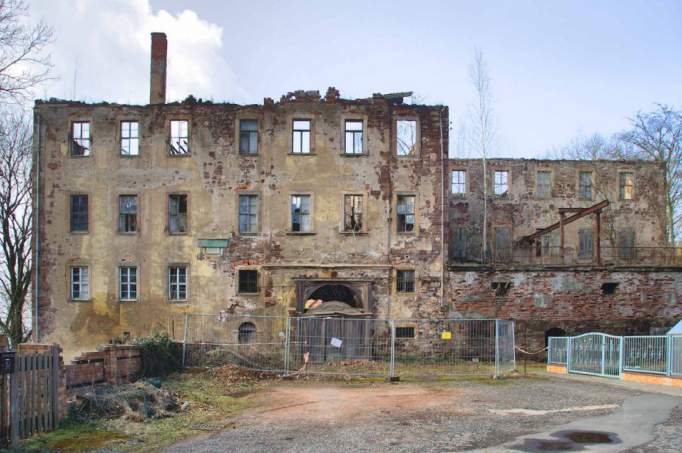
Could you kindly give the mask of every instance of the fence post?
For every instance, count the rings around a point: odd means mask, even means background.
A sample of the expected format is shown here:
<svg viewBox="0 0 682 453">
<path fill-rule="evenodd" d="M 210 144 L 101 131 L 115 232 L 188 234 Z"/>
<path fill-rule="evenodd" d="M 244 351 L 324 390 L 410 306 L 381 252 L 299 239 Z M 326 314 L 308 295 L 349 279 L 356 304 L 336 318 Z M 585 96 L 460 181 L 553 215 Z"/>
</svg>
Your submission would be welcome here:
<svg viewBox="0 0 682 453">
<path fill-rule="evenodd" d="M 671 377 L 672 373 L 673 351 L 673 335 L 668 334 L 666 338 L 666 375 Z"/>
<path fill-rule="evenodd" d="M 624 348 L 625 346 L 624 337 L 620 336 L 619 339 L 620 344 L 619 351 L 619 368 L 618 373 L 621 379 L 623 379 L 623 375 L 624 353 Z"/>
<path fill-rule="evenodd" d="M 18 353 L 15 357 L 15 364 L 14 369 L 10 377 L 10 436 L 11 440 L 10 445 L 14 448 L 18 447 L 19 437 L 19 400 L 18 389 L 19 391 L 18 381 L 20 373 L 23 367 L 21 367 L 22 357 Z"/>
<path fill-rule="evenodd" d="M 512 344 L 512 353 L 513 365 L 512 369 L 516 371 L 516 356 L 515 335 L 515 321 L 510 321 L 511 322 Z M 524 360 L 524 374 L 525 372 L 525 361 L 525 357 Z"/>
<path fill-rule="evenodd" d="M 389 380 L 393 381 L 397 379 L 395 372 L 395 325 L 394 320 L 390 320 L 389 323 L 391 335 L 390 344 L 390 359 L 389 376 Z"/>
<path fill-rule="evenodd" d="M 572 355 L 571 350 L 572 352 L 572 337 L 569 336 L 567 339 L 567 343 L 566 364 L 566 369 L 567 373 L 570 373 L 571 369 L 571 365 Z"/>
<path fill-rule="evenodd" d="M 60 349 L 58 345 L 53 345 L 51 349 L 52 357 L 51 378 L 51 383 L 52 411 L 52 416 L 53 424 L 52 429 L 56 429 L 59 425 L 60 417 L 60 409 L 59 405 L 60 401 L 60 397 L 59 393 L 61 388 Z"/>
<path fill-rule="evenodd" d="M 606 342 L 606 338 L 603 334 L 601 337 L 601 375 L 605 375 L 605 358 Z"/>
<path fill-rule="evenodd" d="M 494 376 L 496 379 L 499 375 L 499 320 L 496 319 L 495 322 L 495 372 Z"/>
<path fill-rule="evenodd" d="M 189 326 L 189 313 L 185 313 L 184 326 L 183 342 L 182 355 L 182 368 L 184 369 L 186 365 L 186 351 L 187 341 Z"/>
<path fill-rule="evenodd" d="M 286 323 L 285 334 L 284 367 L 285 376 L 289 375 L 289 363 L 290 335 L 291 318 L 287 318 Z"/>
</svg>

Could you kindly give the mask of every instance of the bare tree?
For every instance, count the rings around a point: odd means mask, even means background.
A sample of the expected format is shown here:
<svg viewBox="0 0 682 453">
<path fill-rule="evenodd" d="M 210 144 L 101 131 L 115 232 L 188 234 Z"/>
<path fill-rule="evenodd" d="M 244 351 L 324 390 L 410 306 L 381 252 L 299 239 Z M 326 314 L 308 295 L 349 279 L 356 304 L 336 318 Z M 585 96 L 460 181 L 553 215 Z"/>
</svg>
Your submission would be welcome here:
<svg viewBox="0 0 682 453">
<path fill-rule="evenodd" d="M 565 145 L 551 150 L 547 153 L 547 157 L 559 159 L 590 160 L 603 159 L 622 159 L 629 153 L 626 145 L 617 135 L 609 137 L 598 133 L 595 133 L 589 136 L 578 136 Z"/>
<path fill-rule="evenodd" d="M 51 68 L 50 57 L 43 52 L 52 39 L 52 31 L 50 27 L 41 21 L 34 25 L 27 25 L 28 11 L 28 5 L 23 0 L 0 0 L 0 103 L 9 103 L 20 104 L 30 99 L 33 88 L 50 78 L 49 73 Z"/>
<path fill-rule="evenodd" d="M 677 229 L 681 219 L 682 203 L 682 112 L 671 107 L 659 104 L 656 110 L 649 112 L 638 112 L 636 116 L 630 120 L 632 126 L 631 130 L 624 132 L 620 137 L 624 142 L 631 145 L 636 156 L 643 159 L 658 161 L 664 164 L 666 169 L 666 176 L 664 182 L 666 217 L 666 238 L 671 246 L 675 246 Z"/>
<path fill-rule="evenodd" d="M 13 345 L 27 340 L 30 335 L 26 330 L 24 324 L 25 304 L 30 290 L 31 262 L 32 195 L 31 174 L 31 161 L 32 157 L 31 146 L 32 139 L 30 122 L 24 115 L 5 115 L 0 118 L 0 224 L 2 231 L 0 242 L 0 300 L 1 304 L 0 317 L 0 331 L 7 336 Z"/>
<path fill-rule="evenodd" d="M 468 130 L 472 148 L 482 158 L 483 170 L 483 195 L 482 256 L 484 260 L 487 256 L 488 251 L 487 240 L 487 206 L 488 202 L 487 173 L 487 157 L 495 138 L 495 124 L 491 83 L 487 66 L 482 53 L 479 49 L 475 49 L 474 58 L 469 68 L 469 77 L 474 89 L 475 99 L 470 108 L 470 122 Z"/>
</svg>

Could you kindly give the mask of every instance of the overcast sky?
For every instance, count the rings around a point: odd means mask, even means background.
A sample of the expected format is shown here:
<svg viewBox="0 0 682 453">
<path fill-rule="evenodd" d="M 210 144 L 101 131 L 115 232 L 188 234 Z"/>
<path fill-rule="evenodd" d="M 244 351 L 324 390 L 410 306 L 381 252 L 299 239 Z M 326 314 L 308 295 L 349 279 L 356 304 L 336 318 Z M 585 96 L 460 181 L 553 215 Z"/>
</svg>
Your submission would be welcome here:
<svg viewBox="0 0 682 453">
<path fill-rule="evenodd" d="M 31 0 L 31 11 L 34 18 L 43 17 L 56 31 L 52 53 L 57 79 L 42 90 L 40 96 L 134 103 L 148 103 L 149 84 L 149 32 L 166 31 L 169 43 L 168 98 L 175 101 L 189 94 L 218 101 L 254 103 L 298 89 L 319 89 L 323 94 L 328 86 L 336 86 L 344 97 L 365 97 L 377 92 L 413 91 L 428 103 L 448 104 L 455 135 L 473 95 L 467 72 L 476 47 L 480 48 L 489 66 L 499 135 L 495 156 L 524 157 L 544 156 L 549 149 L 567 142 L 577 135 L 617 132 L 627 126 L 627 118 L 660 102 L 682 107 L 682 1 L 483 1 L 322 1 L 136 0 L 104 1 Z"/>
</svg>

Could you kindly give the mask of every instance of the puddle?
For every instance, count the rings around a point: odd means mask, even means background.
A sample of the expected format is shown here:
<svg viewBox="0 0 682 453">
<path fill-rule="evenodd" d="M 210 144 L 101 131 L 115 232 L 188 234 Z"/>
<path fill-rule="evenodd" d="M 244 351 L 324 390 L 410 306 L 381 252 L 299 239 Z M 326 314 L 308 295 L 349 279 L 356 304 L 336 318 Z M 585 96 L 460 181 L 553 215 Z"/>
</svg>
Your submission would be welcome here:
<svg viewBox="0 0 682 453">
<path fill-rule="evenodd" d="M 597 444 L 620 443 L 618 436 L 614 433 L 591 431 L 562 431 L 551 434 L 555 437 L 564 438 L 575 443 L 584 444 Z"/>
<path fill-rule="evenodd" d="M 617 434 L 607 432 L 571 430 L 573 431 L 561 431 L 550 434 L 557 439 L 524 439 L 524 443 L 520 445 L 515 445 L 510 448 L 526 452 L 576 451 L 586 450 L 582 445 L 595 444 L 608 444 L 621 442 Z"/>
<path fill-rule="evenodd" d="M 576 451 L 585 450 L 581 446 L 570 441 L 564 440 L 540 439 L 525 439 L 523 444 L 511 446 L 511 449 L 526 452 L 540 452 L 563 451 Z"/>
</svg>

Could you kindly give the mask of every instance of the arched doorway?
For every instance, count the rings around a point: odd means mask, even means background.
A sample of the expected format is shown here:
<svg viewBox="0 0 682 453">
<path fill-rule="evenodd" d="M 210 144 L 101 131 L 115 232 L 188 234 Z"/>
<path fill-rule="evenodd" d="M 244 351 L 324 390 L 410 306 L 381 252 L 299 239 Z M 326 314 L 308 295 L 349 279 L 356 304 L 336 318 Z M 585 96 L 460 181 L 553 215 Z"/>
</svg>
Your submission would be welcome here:
<svg viewBox="0 0 682 453">
<path fill-rule="evenodd" d="M 342 284 L 323 284 L 313 289 L 307 299 L 319 299 L 325 302 L 330 301 L 336 301 L 343 302 L 354 308 L 361 308 L 363 305 L 355 293 L 349 286 Z"/>
<path fill-rule="evenodd" d="M 557 327 L 555 327 L 548 329 L 545 333 L 545 347 L 549 346 L 548 345 L 548 341 L 549 337 L 562 337 L 566 336 L 566 332 L 562 329 Z"/>
</svg>

